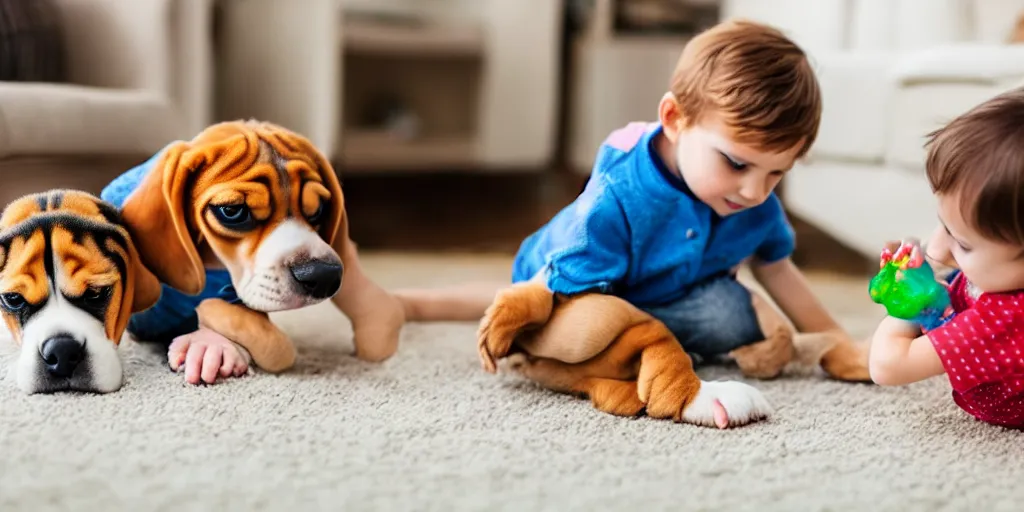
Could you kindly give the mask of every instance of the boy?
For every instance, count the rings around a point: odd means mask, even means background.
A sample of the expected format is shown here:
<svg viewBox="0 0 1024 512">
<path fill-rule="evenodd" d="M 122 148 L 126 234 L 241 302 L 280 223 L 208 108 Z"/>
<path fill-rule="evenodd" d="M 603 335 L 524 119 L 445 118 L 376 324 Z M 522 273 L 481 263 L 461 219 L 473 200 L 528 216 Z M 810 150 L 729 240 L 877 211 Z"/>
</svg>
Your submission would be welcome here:
<svg viewBox="0 0 1024 512">
<path fill-rule="evenodd" d="M 812 293 L 789 257 L 794 248 L 794 236 L 774 189 L 796 160 L 805 154 L 816 139 L 821 111 L 821 95 L 814 73 L 803 51 L 776 29 L 757 23 L 730 20 L 705 31 L 687 44 L 673 74 L 669 89 L 658 105 L 659 123 L 633 123 L 612 133 L 601 146 L 588 183 L 576 200 L 523 242 L 513 265 L 512 282 L 542 280 L 550 293 L 570 296 L 592 291 L 619 296 L 663 322 L 695 360 L 738 354 L 766 339 L 756 300 L 736 278 L 736 267 L 752 258 L 752 272 L 800 331 L 834 334 L 840 341 L 823 356 L 823 367 L 837 378 L 867 381 L 866 355 L 849 340 Z M 495 297 L 496 287 L 481 284 L 452 291 L 398 291 L 409 320 L 470 320 L 480 318 Z M 759 376 L 774 377 L 793 356 L 790 338 L 769 370 L 751 371 Z M 545 356 L 576 360 L 605 347 L 563 347 Z M 482 346 L 485 368 L 491 354 Z M 495 320 L 490 313 L 481 328 Z M 750 358 L 764 357 L 756 349 Z"/>
</svg>

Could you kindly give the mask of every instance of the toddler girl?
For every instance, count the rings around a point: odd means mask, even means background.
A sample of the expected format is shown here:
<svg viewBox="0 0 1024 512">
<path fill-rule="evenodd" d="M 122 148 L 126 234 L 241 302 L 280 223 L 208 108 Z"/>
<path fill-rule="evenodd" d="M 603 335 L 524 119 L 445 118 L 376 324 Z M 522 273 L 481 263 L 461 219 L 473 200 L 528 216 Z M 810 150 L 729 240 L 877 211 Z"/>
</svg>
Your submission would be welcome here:
<svg viewBox="0 0 1024 512">
<path fill-rule="evenodd" d="M 882 385 L 902 385 L 946 373 L 952 386 L 953 399 L 964 410 L 982 421 L 1011 428 L 1024 428 L 1024 237 L 1024 87 L 1003 93 L 975 107 L 929 136 L 926 174 L 938 202 L 938 226 L 925 249 L 908 240 L 911 250 L 923 250 L 929 259 L 956 268 L 949 280 L 954 318 L 925 334 L 915 325 L 889 316 L 883 320 L 875 333 L 870 351 L 869 370 L 873 381 Z"/>
</svg>

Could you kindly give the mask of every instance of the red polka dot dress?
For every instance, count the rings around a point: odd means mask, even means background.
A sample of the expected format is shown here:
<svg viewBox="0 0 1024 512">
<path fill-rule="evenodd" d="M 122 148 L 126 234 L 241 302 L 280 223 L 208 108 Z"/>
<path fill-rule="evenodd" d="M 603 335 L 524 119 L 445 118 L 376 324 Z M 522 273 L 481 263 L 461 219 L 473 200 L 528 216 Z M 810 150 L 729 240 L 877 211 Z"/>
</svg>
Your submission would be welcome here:
<svg viewBox="0 0 1024 512">
<path fill-rule="evenodd" d="M 952 394 L 955 401 L 962 409 L 982 421 L 1011 428 L 1024 428 L 1024 291 L 1001 293 L 976 293 L 961 272 L 951 284 L 951 300 L 956 316 L 945 324 L 929 332 L 928 336 L 941 360 L 953 389 Z"/>
</svg>

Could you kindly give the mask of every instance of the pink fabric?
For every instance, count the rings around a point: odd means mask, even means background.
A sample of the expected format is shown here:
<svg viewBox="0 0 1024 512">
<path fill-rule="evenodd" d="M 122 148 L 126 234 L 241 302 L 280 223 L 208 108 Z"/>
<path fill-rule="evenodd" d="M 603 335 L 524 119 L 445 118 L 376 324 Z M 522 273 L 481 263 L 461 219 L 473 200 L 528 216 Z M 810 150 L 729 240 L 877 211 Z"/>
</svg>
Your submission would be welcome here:
<svg viewBox="0 0 1024 512">
<path fill-rule="evenodd" d="M 618 150 L 627 152 L 633 148 L 647 131 L 655 127 L 656 123 L 632 122 L 625 126 L 614 131 L 610 134 L 605 142 L 608 145 Z"/>
<path fill-rule="evenodd" d="M 991 294 L 983 293 L 975 299 L 970 295 L 966 278 L 961 272 L 951 285 L 951 297 L 956 316 L 944 325 L 928 333 L 929 338 L 939 355 L 953 389 L 953 398 L 962 409 L 982 421 L 1013 428 L 1024 428 L 1024 328 L 1024 291 Z"/>
</svg>

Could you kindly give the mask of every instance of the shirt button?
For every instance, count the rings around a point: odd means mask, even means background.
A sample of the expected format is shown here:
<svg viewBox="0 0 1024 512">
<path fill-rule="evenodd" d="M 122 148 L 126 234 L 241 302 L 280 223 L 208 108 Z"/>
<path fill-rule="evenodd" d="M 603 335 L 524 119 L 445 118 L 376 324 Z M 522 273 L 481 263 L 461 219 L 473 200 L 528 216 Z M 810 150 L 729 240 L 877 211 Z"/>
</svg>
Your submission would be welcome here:
<svg viewBox="0 0 1024 512">
<path fill-rule="evenodd" d="M 697 237 L 697 233 L 696 231 L 692 229 L 688 229 L 685 234 L 686 238 L 691 240 Z"/>
</svg>

